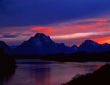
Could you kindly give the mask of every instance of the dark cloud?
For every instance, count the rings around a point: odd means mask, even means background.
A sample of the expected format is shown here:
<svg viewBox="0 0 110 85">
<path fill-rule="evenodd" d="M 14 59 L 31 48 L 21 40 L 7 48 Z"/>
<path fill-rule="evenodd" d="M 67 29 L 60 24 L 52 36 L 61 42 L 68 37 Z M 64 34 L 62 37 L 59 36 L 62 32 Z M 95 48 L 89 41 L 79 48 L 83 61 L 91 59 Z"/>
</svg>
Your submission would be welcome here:
<svg viewBox="0 0 110 85">
<path fill-rule="evenodd" d="M 77 22 L 73 24 L 83 24 L 81 25 L 86 24 L 95 24 L 99 21 L 79 21 L 81 22 Z"/>
<path fill-rule="evenodd" d="M 8 34 L 2 34 L 1 36 L 0 34 L 0 38 L 16 38 L 20 35 Z"/>
<path fill-rule="evenodd" d="M 90 17 L 102 16 L 106 16 L 110 14 L 110 0 L 0 0 L 0 26 L 13 26 L 30 25 L 46 25 L 48 24 L 62 22 L 67 20 L 71 20 Z"/>
</svg>

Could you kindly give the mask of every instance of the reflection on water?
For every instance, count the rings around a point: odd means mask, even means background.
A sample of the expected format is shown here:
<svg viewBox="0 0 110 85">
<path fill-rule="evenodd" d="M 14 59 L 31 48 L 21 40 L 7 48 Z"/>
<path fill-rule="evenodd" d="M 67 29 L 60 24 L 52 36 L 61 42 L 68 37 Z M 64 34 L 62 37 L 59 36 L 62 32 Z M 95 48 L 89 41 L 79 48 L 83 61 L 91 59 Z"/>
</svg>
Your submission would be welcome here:
<svg viewBox="0 0 110 85">
<path fill-rule="evenodd" d="M 7 82 L 5 82 L 5 85 L 61 85 L 61 84 L 69 81 L 78 74 L 84 74 L 95 71 L 97 69 L 105 63 L 96 63 L 98 62 L 94 63 L 60 63 L 50 62 L 50 63 L 48 62 L 36 60 L 36 62 L 43 62 L 41 63 L 32 64 L 32 59 L 27 61 L 31 61 L 31 64 L 23 64 L 19 62 L 20 63 L 16 65 L 18 66 L 15 73 L 11 79 Z M 23 62 L 26 60 L 21 61 Z"/>
</svg>

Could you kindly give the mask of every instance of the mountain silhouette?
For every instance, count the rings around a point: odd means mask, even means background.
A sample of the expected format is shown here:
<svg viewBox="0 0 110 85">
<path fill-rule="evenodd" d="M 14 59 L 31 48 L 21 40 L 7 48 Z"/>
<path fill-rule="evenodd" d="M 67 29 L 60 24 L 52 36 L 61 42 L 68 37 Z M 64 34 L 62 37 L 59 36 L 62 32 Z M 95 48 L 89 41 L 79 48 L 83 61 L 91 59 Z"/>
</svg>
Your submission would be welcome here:
<svg viewBox="0 0 110 85">
<path fill-rule="evenodd" d="M 0 48 L 5 49 L 9 47 L 4 41 L 0 41 Z"/>
<path fill-rule="evenodd" d="M 110 44 L 104 43 L 106 44 L 98 44 L 97 42 L 90 40 L 86 40 L 79 46 L 78 51 L 85 52 L 106 52 L 110 51 Z"/>
<path fill-rule="evenodd" d="M 4 49 L 8 48 L 6 51 L 7 53 L 16 54 L 63 54 L 61 53 L 65 54 L 69 54 L 81 52 L 86 52 L 91 53 L 91 52 L 95 53 L 106 52 L 110 52 L 110 44 L 104 43 L 106 44 L 100 44 L 94 41 L 90 40 L 86 40 L 78 47 L 75 45 L 74 45 L 70 47 L 67 46 L 63 43 L 56 43 L 48 36 L 42 33 L 39 33 L 35 34 L 35 36 L 31 37 L 29 40 L 25 41 L 20 45 L 15 48 L 16 47 L 12 48 L 11 47 L 9 48 L 9 47 L 5 42 L 1 41 L 0 42 L 0 48 L 6 48 Z"/>
<path fill-rule="evenodd" d="M 35 36 L 30 38 L 29 40 L 25 41 L 14 50 L 14 53 L 21 54 L 51 54 L 66 53 L 74 53 L 75 52 L 77 47 L 76 46 L 68 47 L 64 45 L 66 44 L 62 43 L 56 43 L 48 36 L 42 33 L 37 33 Z"/>
</svg>

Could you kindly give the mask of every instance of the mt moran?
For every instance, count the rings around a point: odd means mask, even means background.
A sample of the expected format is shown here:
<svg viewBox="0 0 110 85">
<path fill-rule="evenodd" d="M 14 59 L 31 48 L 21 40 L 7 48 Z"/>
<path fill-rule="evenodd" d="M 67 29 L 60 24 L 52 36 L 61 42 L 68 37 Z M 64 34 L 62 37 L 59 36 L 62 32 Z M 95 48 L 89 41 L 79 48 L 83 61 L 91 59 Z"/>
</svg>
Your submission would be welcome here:
<svg viewBox="0 0 110 85">
<path fill-rule="evenodd" d="M 25 41 L 19 46 L 15 49 L 14 48 L 14 53 L 17 54 L 51 54 L 66 53 L 73 53 L 77 51 L 77 46 L 68 47 L 63 44 L 65 43 L 56 43 L 49 38 L 51 37 L 44 35 L 46 34 L 41 33 L 37 33 L 35 36 L 30 38 L 29 40 Z"/>
<path fill-rule="evenodd" d="M 74 45 L 71 47 L 66 46 L 64 43 L 55 43 L 50 37 L 45 35 L 46 34 L 41 33 L 37 33 L 37 34 L 29 39 L 30 40 L 25 41 L 20 45 L 15 48 L 10 48 L 9 50 L 9 46 L 5 43 L 6 42 L 0 41 L 0 49 L 1 47 L 6 49 L 6 52 L 14 54 L 28 54 L 26 55 L 31 54 L 45 54 L 43 55 L 52 54 L 70 54 L 78 52 L 85 52 L 92 53 L 96 52 L 94 53 L 106 52 L 110 52 L 110 44 L 104 43 L 106 44 L 98 44 L 98 43 L 91 40 L 86 40 L 78 47 L 75 45 Z"/>
</svg>

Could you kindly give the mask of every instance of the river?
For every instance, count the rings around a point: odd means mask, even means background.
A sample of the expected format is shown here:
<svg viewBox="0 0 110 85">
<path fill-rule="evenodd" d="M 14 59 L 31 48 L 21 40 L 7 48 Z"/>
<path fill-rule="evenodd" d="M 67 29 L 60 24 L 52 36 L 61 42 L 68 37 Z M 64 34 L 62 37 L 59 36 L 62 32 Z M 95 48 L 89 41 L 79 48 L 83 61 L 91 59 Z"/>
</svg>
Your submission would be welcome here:
<svg viewBox="0 0 110 85">
<path fill-rule="evenodd" d="M 74 77 L 75 77 L 82 74 L 90 73 L 96 70 L 101 67 L 101 66 L 105 64 L 105 62 L 87 62 L 83 63 L 73 62 L 67 62 L 63 63 L 53 62 L 46 61 L 35 59 L 21 59 L 23 60 L 19 60 L 15 61 L 17 62 L 17 67 L 15 73 L 13 75 L 8 81 L 4 82 L 4 85 L 60 85 L 69 81 Z"/>
</svg>

